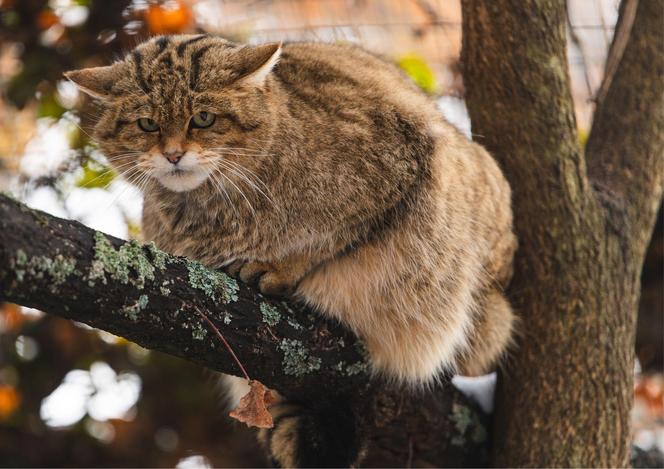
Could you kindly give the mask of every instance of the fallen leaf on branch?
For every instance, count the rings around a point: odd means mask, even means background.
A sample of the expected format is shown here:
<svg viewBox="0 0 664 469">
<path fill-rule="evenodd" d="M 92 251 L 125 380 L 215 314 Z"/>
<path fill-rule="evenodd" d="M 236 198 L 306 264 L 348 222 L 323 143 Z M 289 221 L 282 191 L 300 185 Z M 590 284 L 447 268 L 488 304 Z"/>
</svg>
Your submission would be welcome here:
<svg viewBox="0 0 664 469">
<path fill-rule="evenodd" d="M 257 380 L 249 380 L 250 390 L 246 395 L 242 397 L 238 406 L 234 410 L 230 412 L 229 416 L 247 424 L 249 426 L 261 428 L 274 428 L 273 419 L 267 408 L 278 401 L 270 389 Z"/>
</svg>

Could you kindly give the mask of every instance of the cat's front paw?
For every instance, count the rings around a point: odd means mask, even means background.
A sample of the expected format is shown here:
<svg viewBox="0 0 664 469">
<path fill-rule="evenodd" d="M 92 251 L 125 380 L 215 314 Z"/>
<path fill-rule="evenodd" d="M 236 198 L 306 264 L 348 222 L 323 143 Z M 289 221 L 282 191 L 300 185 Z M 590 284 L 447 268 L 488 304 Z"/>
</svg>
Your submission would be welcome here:
<svg viewBox="0 0 664 469">
<path fill-rule="evenodd" d="M 252 284 L 258 282 L 262 275 L 271 269 L 271 265 L 267 263 L 263 262 L 251 261 L 245 261 L 239 268 L 239 277 L 243 282 Z"/>
<path fill-rule="evenodd" d="M 274 297 L 288 297 L 292 295 L 296 286 L 296 282 L 289 281 L 289 279 L 282 277 L 278 271 L 268 271 L 261 276 L 258 284 L 261 292 L 266 295 Z"/>
<path fill-rule="evenodd" d="M 223 266 L 223 271 L 227 274 L 233 277 L 237 277 L 238 276 L 241 269 L 247 262 L 244 260 L 235 260 L 229 264 L 224 267 Z"/>
<path fill-rule="evenodd" d="M 261 262 L 247 262 L 240 268 L 239 273 L 241 280 L 247 283 L 257 283 L 261 292 L 267 296 L 278 297 L 287 297 L 291 295 L 295 289 L 298 279 L 290 275 L 284 270 L 278 270 L 274 264 Z"/>
</svg>

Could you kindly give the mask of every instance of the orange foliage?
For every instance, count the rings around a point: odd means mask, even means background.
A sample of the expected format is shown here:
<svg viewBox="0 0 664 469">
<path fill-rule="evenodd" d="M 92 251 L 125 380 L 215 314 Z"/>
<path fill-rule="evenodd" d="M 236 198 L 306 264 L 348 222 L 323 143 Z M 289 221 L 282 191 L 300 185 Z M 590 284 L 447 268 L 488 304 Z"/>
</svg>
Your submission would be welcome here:
<svg viewBox="0 0 664 469">
<path fill-rule="evenodd" d="M 230 412 L 229 416 L 247 424 L 249 427 L 270 428 L 274 426 L 272 417 L 268 409 L 269 406 L 275 404 L 277 400 L 270 390 L 257 380 L 249 380 L 250 390 L 241 400 L 237 408 Z"/>
<path fill-rule="evenodd" d="M 17 330 L 25 320 L 25 316 L 21 313 L 21 307 L 12 303 L 0 303 L 0 332 L 4 332 Z"/>
<path fill-rule="evenodd" d="M 6 420 L 17 409 L 20 404 L 21 400 L 21 396 L 16 389 L 10 386 L 6 385 L 0 385 L 0 420 Z"/>
<path fill-rule="evenodd" d="M 46 10 L 42 11 L 37 18 L 37 24 L 40 29 L 45 30 L 58 23 L 59 19 L 52 10 Z"/>
<path fill-rule="evenodd" d="M 192 24 L 193 16 L 190 7 L 179 1 L 174 4 L 169 6 L 159 5 L 150 5 L 145 14 L 147 25 L 151 33 L 158 34 L 170 34 L 182 32 Z"/>
<path fill-rule="evenodd" d="M 641 400 L 647 404 L 649 410 L 655 415 L 660 417 L 664 417 L 664 381 L 660 375 L 656 375 L 652 376 L 644 376 L 635 383 L 635 399 Z"/>
</svg>

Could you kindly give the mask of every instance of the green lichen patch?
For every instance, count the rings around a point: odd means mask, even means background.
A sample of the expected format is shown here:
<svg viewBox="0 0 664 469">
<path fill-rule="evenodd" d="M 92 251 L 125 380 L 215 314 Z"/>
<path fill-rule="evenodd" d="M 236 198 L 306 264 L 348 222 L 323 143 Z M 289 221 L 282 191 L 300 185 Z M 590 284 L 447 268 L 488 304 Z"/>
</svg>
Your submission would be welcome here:
<svg viewBox="0 0 664 469">
<path fill-rule="evenodd" d="M 131 284 L 140 289 L 144 288 L 146 281 L 155 279 L 155 269 L 144 248 L 134 240 L 123 244 L 118 250 L 113 247 L 104 234 L 95 232 L 95 258 L 91 265 L 88 277 L 88 284 L 93 287 L 98 279 L 104 284 L 107 284 L 109 278 L 125 284 Z"/>
<path fill-rule="evenodd" d="M 160 288 L 160 292 L 165 296 L 169 295 L 171 290 L 169 288 L 162 286 Z"/>
<path fill-rule="evenodd" d="M 363 359 L 363 361 L 368 362 L 370 359 L 369 351 L 368 350 L 363 342 L 359 340 L 357 340 L 354 345 L 356 350 L 360 354 Z"/>
<path fill-rule="evenodd" d="M 366 362 L 361 362 L 361 361 L 349 365 L 347 366 L 345 371 L 347 376 L 352 376 L 363 373 L 367 371 L 368 365 Z"/>
<path fill-rule="evenodd" d="M 69 276 L 76 273 L 76 260 L 73 258 L 67 258 L 59 254 L 53 257 L 41 256 L 37 256 L 29 258 L 23 250 L 18 249 L 12 263 L 12 267 L 16 276 L 16 280 L 19 282 L 25 281 L 26 275 L 33 279 L 43 279 L 47 277 L 51 279 L 52 283 L 49 288 L 53 291 L 59 286 L 64 283 Z"/>
<path fill-rule="evenodd" d="M 22 282 L 26 273 L 25 269 L 28 263 L 28 258 L 26 253 L 22 249 L 18 249 L 15 255 L 14 260 L 12 264 L 12 268 L 14 271 L 16 278 L 17 282 Z"/>
<path fill-rule="evenodd" d="M 309 351 L 306 349 L 301 341 L 293 339 L 282 339 L 279 347 L 285 353 L 282 362 L 284 372 L 289 375 L 298 376 L 302 376 L 310 373 L 319 370 L 321 366 L 321 359 L 310 355 Z"/>
<path fill-rule="evenodd" d="M 459 433 L 459 435 L 455 436 L 451 441 L 454 446 L 464 446 L 465 444 L 464 438 L 470 429 L 470 434 L 468 435 L 473 442 L 478 444 L 487 440 L 487 432 L 479 418 L 473 411 L 466 406 L 456 403 L 453 406 L 450 418 L 454 424 L 456 429 Z"/>
<path fill-rule="evenodd" d="M 298 330 L 302 330 L 303 328 L 303 326 L 297 322 L 294 318 L 290 317 L 288 317 L 287 320 L 287 322 L 293 329 Z"/>
<path fill-rule="evenodd" d="M 158 269 L 162 270 L 165 269 L 167 263 L 169 259 L 169 255 L 163 251 L 159 250 L 154 243 L 155 242 L 151 242 L 147 244 L 147 248 L 150 253 L 152 257 L 154 266 Z"/>
<path fill-rule="evenodd" d="M 149 301 L 148 296 L 143 294 L 139 296 L 138 300 L 130 305 L 126 306 L 122 308 L 121 313 L 128 317 L 132 320 L 137 320 L 139 312 L 145 309 Z"/>
<path fill-rule="evenodd" d="M 281 319 L 281 315 L 277 309 L 271 305 L 265 302 L 261 302 L 259 307 L 262 315 L 262 320 L 270 326 L 275 326 L 279 323 Z"/>
<path fill-rule="evenodd" d="M 150 312 L 149 317 L 152 322 L 156 324 L 161 324 L 162 322 L 162 318 L 157 315 L 153 313 L 151 313 Z"/>
<path fill-rule="evenodd" d="M 347 365 L 345 361 L 341 361 L 334 365 L 333 369 L 344 375 L 349 377 L 357 375 L 366 372 L 368 368 L 368 363 L 361 361 L 352 364 L 348 364 Z"/>
<path fill-rule="evenodd" d="M 286 311 L 285 319 L 289 326 L 296 330 L 302 330 L 304 329 L 303 325 L 299 323 L 293 310 L 287 303 L 282 301 L 280 303 L 281 311 Z"/>
<path fill-rule="evenodd" d="M 200 324 L 196 324 L 196 325 L 192 327 L 192 338 L 196 340 L 203 340 L 207 335 L 207 330 Z"/>
<path fill-rule="evenodd" d="M 228 303 L 232 301 L 237 301 L 237 294 L 239 287 L 236 281 L 224 273 L 209 269 L 197 262 L 188 260 L 187 265 L 189 281 L 192 287 L 202 290 L 208 297 L 214 300 L 221 299 L 224 303 Z"/>
</svg>

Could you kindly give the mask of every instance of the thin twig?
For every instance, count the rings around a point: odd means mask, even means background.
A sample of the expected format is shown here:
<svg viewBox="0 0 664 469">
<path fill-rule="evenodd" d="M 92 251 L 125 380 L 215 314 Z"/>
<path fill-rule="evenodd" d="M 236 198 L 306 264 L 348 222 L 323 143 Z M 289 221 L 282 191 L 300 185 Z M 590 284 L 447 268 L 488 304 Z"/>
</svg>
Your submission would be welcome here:
<svg viewBox="0 0 664 469">
<path fill-rule="evenodd" d="M 216 334 L 222 342 L 237 364 L 245 378 L 250 381 L 251 379 L 237 356 L 230 345 L 227 341 L 223 335 L 215 325 L 209 318 L 209 317 L 197 308 L 195 308 L 196 312 L 206 321 Z"/>
</svg>

